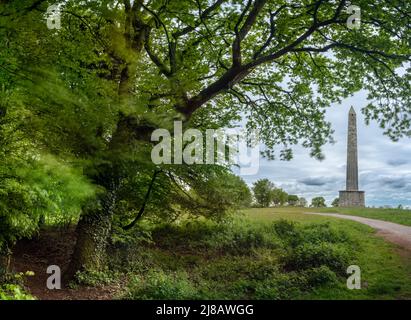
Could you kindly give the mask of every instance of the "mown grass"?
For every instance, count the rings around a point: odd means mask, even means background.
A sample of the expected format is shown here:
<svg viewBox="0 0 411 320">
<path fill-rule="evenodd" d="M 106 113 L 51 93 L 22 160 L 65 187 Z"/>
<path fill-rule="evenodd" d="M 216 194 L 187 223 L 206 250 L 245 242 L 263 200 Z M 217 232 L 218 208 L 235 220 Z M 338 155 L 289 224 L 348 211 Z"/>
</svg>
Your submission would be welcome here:
<svg viewBox="0 0 411 320">
<path fill-rule="evenodd" d="M 307 208 L 306 211 L 318 212 L 337 213 L 357 216 L 376 219 L 392 222 L 404 225 L 411 226 L 411 210 L 389 209 L 363 208 L 323 208 L 319 209 L 311 208 Z"/>
<path fill-rule="evenodd" d="M 331 218 L 301 214 L 294 210 L 276 209 L 249 209 L 229 222 L 185 221 L 171 225 L 156 226 L 150 230 L 152 235 L 150 242 L 127 246 L 123 244 L 121 250 L 115 250 L 111 256 L 113 265 L 128 272 L 129 284 L 120 298 L 127 299 L 390 299 L 411 298 L 411 266 L 404 258 L 400 256 L 394 247 L 375 235 L 372 229 L 359 223 Z M 349 290 L 346 286 L 346 268 L 350 265 L 359 265 L 362 272 L 362 290 Z"/>
</svg>

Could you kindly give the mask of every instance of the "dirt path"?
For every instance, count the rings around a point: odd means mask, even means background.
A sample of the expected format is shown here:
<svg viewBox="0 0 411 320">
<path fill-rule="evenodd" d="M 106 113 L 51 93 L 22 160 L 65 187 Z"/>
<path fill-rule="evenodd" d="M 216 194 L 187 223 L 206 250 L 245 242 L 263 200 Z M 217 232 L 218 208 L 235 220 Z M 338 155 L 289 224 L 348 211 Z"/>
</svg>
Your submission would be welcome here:
<svg viewBox="0 0 411 320">
<path fill-rule="evenodd" d="M 411 227 L 385 221 L 367 218 L 355 216 L 339 214 L 317 213 L 306 213 L 311 214 L 324 216 L 335 217 L 350 220 L 356 221 L 367 225 L 377 230 L 378 231 L 377 235 L 379 235 L 383 237 L 387 240 L 398 245 L 411 252 Z"/>
<path fill-rule="evenodd" d="M 36 239 L 19 241 L 13 251 L 11 266 L 14 271 L 19 272 L 33 271 L 36 275 L 25 278 L 25 285 L 30 293 L 38 299 L 43 300 L 111 300 L 118 290 L 118 288 L 109 286 L 100 288 L 79 287 L 74 290 L 69 288 L 63 281 L 61 290 L 49 290 L 46 285 L 49 274 L 47 274 L 47 267 L 51 265 L 56 265 L 60 267 L 62 272 L 67 268 L 75 242 L 75 236 L 73 230 L 63 232 L 57 231 L 49 231 L 41 233 L 41 237 Z"/>
</svg>

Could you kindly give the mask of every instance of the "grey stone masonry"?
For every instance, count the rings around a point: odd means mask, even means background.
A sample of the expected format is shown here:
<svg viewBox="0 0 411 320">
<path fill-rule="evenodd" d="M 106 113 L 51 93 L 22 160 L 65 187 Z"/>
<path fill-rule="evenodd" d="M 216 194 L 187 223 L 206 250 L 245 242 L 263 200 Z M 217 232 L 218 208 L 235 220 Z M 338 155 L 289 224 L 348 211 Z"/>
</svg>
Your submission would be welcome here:
<svg viewBox="0 0 411 320">
<path fill-rule="evenodd" d="M 364 207 L 365 205 L 365 192 L 363 191 L 340 191 L 339 194 L 339 206 L 342 207 Z"/>
<path fill-rule="evenodd" d="M 358 162 L 357 139 L 357 132 L 356 115 L 355 111 L 353 107 L 351 107 L 349 112 L 348 119 L 347 153 L 346 190 L 344 191 L 340 191 L 339 204 L 340 207 L 365 207 L 365 195 L 364 191 L 358 191 Z"/>
<path fill-rule="evenodd" d="M 356 114 L 352 106 L 349 112 L 348 126 L 347 149 L 347 155 L 346 190 L 349 191 L 358 191 L 358 164 L 357 141 L 357 131 L 356 118 Z"/>
</svg>

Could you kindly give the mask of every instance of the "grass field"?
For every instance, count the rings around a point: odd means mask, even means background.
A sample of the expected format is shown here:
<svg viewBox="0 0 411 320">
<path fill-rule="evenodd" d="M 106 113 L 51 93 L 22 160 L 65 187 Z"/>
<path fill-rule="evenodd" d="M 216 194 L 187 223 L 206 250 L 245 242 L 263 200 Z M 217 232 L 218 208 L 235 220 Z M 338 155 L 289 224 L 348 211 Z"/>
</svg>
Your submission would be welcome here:
<svg viewBox="0 0 411 320">
<path fill-rule="evenodd" d="M 307 208 L 303 210 L 315 212 L 338 213 L 376 219 L 392 222 L 409 226 L 411 226 L 411 210 L 387 209 L 361 208 Z"/>
<path fill-rule="evenodd" d="M 250 209 L 251 211 L 256 210 L 259 212 L 272 212 L 273 210 L 277 213 L 284 213 L 284 214 L 308 212 L 329 213 L 336 213 L 376 219 L 392 222 L 404 225 L 411 226 L 411 210 L 388 209 L 368 208 L 308 208 L 286 207 L 278 208 L 259 209 Z"/>
<path fill-rule="evenodd" d="M 127 269 L 128 286 L 118 297 L 122 299 L 388 299 L 411 299 L 411 267 L 410 256 L 377 236 L 371 228 L 352 221 L 302 214 L 301 209 L 280 208 L 250 209 L 237 214 L 234 220 L 226 222 L 194 221 L 186 221 L 171 225 L 156 226 L 150 230 L 151 242 L 131 245 L 127 252 L 122 251 L 112 254 L 112 262 L 122 275 Z M 349 290 L 346 286 L 346 270 L 349 265 L 359 265 L 362 273 L 362 290 Z M 107 276 L 98 275 L 85 275 L 82 280 L 95 284 Z"/>
<path fill-rule="evenodd" d="M 362 248 L 358 250 L 357 258 L 353 262 L 362 268 L 362 280 L 369 287 L 356 291 L 348 291 L 344 288 L 320 289 L 306 297 L 312 298 L 349 299 L 402 298 L 411 299 L 411 256 L 399 252 L 397 247 L 376 236 L 375 231 L 371 228 L 356 222 L 328 217 L 314 216 L 302 214 L 301 211 L 338 213 L 362 216 L 411 225 L 411 212 L 386 209 L 352 209 L 334 208 L 330 209 L 296 208 L 264 208 L 244 210 L 244 214 L 253 221 L 262 221 L 269 222 L 284 219 L 296 221 L 302 224 L 322 223 L 326 222 L 338 229 L 346 232 L 360 243 Z M 394 218 L 390 217 L 391 214 L 399 214 Z"/>
</svg>

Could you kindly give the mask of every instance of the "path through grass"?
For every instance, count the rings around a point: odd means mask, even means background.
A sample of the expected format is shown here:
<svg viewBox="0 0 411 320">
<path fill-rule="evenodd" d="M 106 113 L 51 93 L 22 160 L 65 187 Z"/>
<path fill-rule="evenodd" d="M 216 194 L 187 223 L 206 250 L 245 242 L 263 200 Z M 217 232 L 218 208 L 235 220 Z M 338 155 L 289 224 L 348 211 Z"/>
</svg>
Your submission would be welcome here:
<svg viewBox="0 0 411 320">
<path fill-rule="evenodd" d="M 376 236 L 375 231 L 371 228 L 356 222 L 327 217 L 306 215 L 301 212 L 302 208 L 268 208 L 266 209 L 252 209 L 244 211 L 244 214 L 252 220 L 268 222 L 283 219 L 297 221 L 302 224 L 321 223 L 327 222 L 333 226 L 348 233 L 351 238 L 355 239 L 361 243 L 362 249 L 358 251 L 356 263 L 360 266 L 362 271 L 363 290 L 349 291 L 343 288 L 325 289 L 323 288 L 309 295 L 310 298 L 345 298 L 349 299 L 354 298 L 364 299 L 375 298 L 411 298 L 411 253 L 406 252 Z M 388 217 L 386 216 L 394 213 L 390 210 L 375 210 L 343 209 L 337 208 L 334 212 L 357 215 L 360 211 L 364 217 Z M 409 221 L 406 215 L 411 213 L 405 211 L 398 216 L 397 224 L 401 221 L 411 224 L 411 216 Z M 303 211 L 316 211 L 313 209 L 303 209 Z M 327 209 L 319 210 L 323 212 L 333 209 Z M 394 220 L 384 219 L 388 221 Z"/>
</svg>

